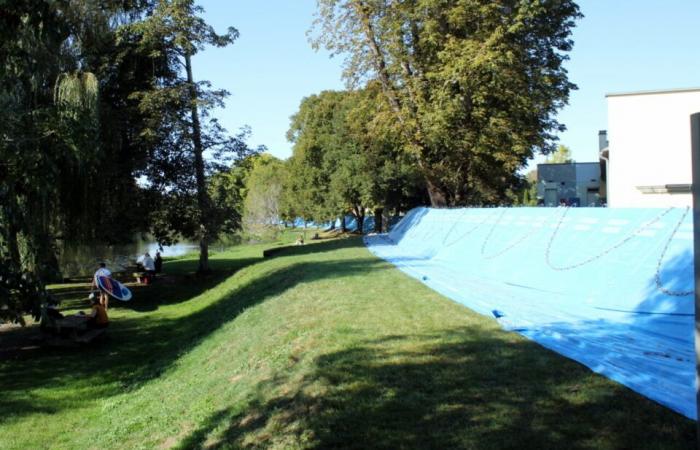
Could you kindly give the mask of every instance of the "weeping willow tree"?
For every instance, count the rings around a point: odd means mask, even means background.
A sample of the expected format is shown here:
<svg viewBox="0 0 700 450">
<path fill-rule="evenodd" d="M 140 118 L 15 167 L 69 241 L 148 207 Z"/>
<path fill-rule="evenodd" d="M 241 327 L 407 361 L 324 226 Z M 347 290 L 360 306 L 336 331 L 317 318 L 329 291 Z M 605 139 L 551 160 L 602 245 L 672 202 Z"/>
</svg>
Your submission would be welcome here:
<svg viewBox="0 0 700 450">
<path fill-rule="evenodd" d="M 129 93 L 102 99 L 100 79 L 107 80 L 111 71 L 119 71 L 122 65 L 116 64 L 112 55 L 118 51 L 107 36 L 98 36 L 118 8 L 118 2 L 87 0 L 68 2 L 39 1 L 33 2 L 10 2 L 4 5 L 0 20 L 0 118 L 0 224 L 0 322 L 10 320 L 21 322 L 23 312 L 38 313 L 38 306 L 47 297 L 42 283 L 59 276 L 57 253 L 60 241 L 94 226 L 88 218 L 96 197 L 95 180 L 100 179 L 105 166 L 102 142 L 111 141 L 103 133 L 101 103 L 123 104 Z M 129 173 L 120 173 L 120 177 L 130 180 Z"/>
<path fill-rule="evenodd" d="M 2 172 L 4 182 L 0 195 L 2 206 L 0 216 L 0 320 L 11 320 L 23 323 L 22 313 L 28 311 L 38 316 L 38 306 L 48 298 L 42 282 L 59 277 L 57 238 L 63 226 L 63 219 L 69 212 L 67 207 L 75 213 L 81 209 L 84 203 L 75 198 L 70 202 L 63 201 L 67 185 L 76 185 L 85 193 L 90 189 L 84 182 L 99 153 L 97 142 L 99 89 L 96 77 L 90 73 L 59 74 L 55 84 L 53 104 L 38 105 L 24 121 L 36 135 L 20 134 L 18 129 L 15 135 L 5 134 L 1 153 L 5 162 Z"/>
<path fill-rule="evenodd" d="M 44 281 L 60 276 L 57 256 L 63 243 L 89 244 L 97 241 L 108 244 L 124 243 L 152 224 L 142 205 L 158 205 L 168 192 L 184 193 L 187 200 L 203 199 L 193 215 L 199 222 L 182 219 L 183 202 L 176 196 L 169 197 L 168 231 L 182 231 L 182 223 L 198 224 L 203 243 L 218 230 L 213 209 L 203 190 L 214 167 L 200 157 L 204 151 L 241 153 L 247 150 L 242 137 L 227 137 L 217 122 L 208 120 L 207 109 L 221 105 L 222 91 L 209 91 L 190 77 L 181 79 L 180 63 L 209 44 L 222 46 L 232 42 L 235 32 L 217 36 L 196 14 L 192 1 L 141 0 L 137 2 L 118 0 L 31 1 L 4 2 L 0 23 L 0 143 L 0 320 L 20 320 L 22 312 L 36 311 L 42 299 Z M 156 189 L 144 190 L 135 181 L 149 176 Z M 191 138 L 201 117 L 199 144 Z M 192 154 L 200 170 L 181 173 L 192 166 Z M 170 30 L 172 19 L 183 20 Z M 168 39 L 147 39 L 154 36 Z"/>
<path fill-rule="evenodd" d="M 72 115 L 78 119 L 82 112 L 86 112 L 91 118 L 97 119 L 97 111 L 99 96 L 99 84 L 94 74 L 89 72 L 81 73 L 67 73 L 59 75 L 56 83 L 54 95 L 54 102 L 60 107 L 62 107 L 64 112 Z"/>
<path fill-rule="evenodd" d="M 56 177 L 60 169 L 53 164 L 55 158 L 62 157 L 63 150 L 55 145 L 61 141 L 57 127 L 57 108 L 53 101 L 52 88 L 60 71 L 60 58 L 62 45 L 67 35 L 65 24 L 61 21 L 57 10 L 50 5 L 39 2 L 31 8 L 20 1 L 9 5 L 5 5 L 0 25 L 0 63 L 4 69 L 0 74 L 0 98 L 3 104 L 0 110 L 0 120 L 3 124 L 0 143 L 0 177 L 3 181 L 0 198 L 0 319 L 20 321 L 24 310 L 36 313 L 43 289 L 42 281 L 51 275 L 55 260 L 51 236 L 51 223 L 55 206 Z"/>
<path fill-rule="evenodd" d="M 95 206 L 91 198 L 94 194 L 95 178 L 99 175 L 100 163 L 103 152 L 100 138 L 99 101 L 99 83 L 95 74 L 88 72 L 61 73 L 57 78 L 54 90 L 54 102 L 57 114 L 57 129 L 63 151 L 61 160 L 57 162 L 62 169 L 57 176 L 57 200 L 60 211 L 53 216 L 61 223 L 54 223 L 55 229 L 61 230 L 60 238 L 76 240 L 82 235 L 89 236 L 92 227 L 90 215 Z"/>
</svg>

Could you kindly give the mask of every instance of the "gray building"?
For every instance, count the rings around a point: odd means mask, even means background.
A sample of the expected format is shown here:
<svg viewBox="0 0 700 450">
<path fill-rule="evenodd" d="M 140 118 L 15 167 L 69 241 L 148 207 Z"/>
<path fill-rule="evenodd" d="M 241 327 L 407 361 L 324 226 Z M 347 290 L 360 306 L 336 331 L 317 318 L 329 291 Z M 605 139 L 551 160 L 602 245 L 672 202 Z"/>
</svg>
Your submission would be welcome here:
<svg viewBox="0 0 700 450">
<path fill-rule="evenodd" d="M 576 206 L 601 206 L 601 194 L 600 189 L 601 167 L 600 162 L 573 163 L 553 163 L 537 164 L 537 191 L 538 203 L 547 206 L 558 206 L 563 199 L 567 205 Z"/>
</svg>

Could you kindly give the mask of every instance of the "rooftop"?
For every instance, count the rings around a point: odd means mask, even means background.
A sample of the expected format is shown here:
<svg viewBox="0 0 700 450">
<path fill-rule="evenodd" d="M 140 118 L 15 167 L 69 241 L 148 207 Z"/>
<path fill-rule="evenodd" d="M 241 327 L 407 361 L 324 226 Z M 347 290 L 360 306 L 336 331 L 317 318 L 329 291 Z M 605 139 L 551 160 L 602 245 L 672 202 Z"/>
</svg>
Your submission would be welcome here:
<svg viewBox="0 0 700 450">
<path fill-rule="evenodd" d="M 700 87 L 693 88 L 681 88 L 661 90 L 651 90 L 631 92 L 608 93 L 604 96 L 608 97 L 630 96 L 639 95 L 643 95 L 666 94 L 676 93 L 693 92 L 700 92 Z"/>
</svg>

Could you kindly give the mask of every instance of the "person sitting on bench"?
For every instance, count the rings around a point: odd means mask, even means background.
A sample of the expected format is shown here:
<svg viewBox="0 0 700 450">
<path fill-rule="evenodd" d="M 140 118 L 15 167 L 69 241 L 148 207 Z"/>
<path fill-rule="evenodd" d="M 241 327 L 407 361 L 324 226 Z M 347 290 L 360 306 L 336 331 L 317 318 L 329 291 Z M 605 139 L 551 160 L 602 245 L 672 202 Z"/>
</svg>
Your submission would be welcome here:
<svg viewBox="0 0 700 450">
<path fill-rule="evenodd" d="M 58 327 L 56 321 L 64 318 L 64 315 L 60 313 L 57 303 L 55 301 L 51 301 L 46 305 L 42 307 L 41 312 L 40 327 L 41 331 L 54 334 L 58 332 Z"/>
<path fill-rule="evenodd" d="M 145 283 L 149 285 L 155 276 L 156 272 L 155 262 L 147 251 L 143 256 L 140 261 L 140 265 L 142 266 L 145 273 L 144 275 Z"/>
<path fill-rule="evenodd" d="M 106 309 L 101 303 L 99 298 L 95 297 L 92 301 L 92 310 L 90 314 L 86 314 L 87 324 L 87 329 L 100 329 L 107 328 L 109 324 L 109 321 Z"/>
<path fill-rule="evenodd" d="M 162 270 L 163 260 L 159 251 L 157 251 L 156 254 L 154 261 L 155 271 L 157 273 L 161 273 Z"/>
</svg>

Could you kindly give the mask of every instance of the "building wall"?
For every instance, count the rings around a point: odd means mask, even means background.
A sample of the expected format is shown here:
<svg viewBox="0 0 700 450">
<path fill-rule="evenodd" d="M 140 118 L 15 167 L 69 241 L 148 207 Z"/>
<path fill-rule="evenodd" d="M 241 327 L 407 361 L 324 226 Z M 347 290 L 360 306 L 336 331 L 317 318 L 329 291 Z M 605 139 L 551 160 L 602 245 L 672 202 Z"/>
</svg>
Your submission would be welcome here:
<svg viewBox="0 0 700 450">
<path fill-rule="evenodd" d="M 576 163 L 576 181 L 577 197 L 580 197 L 581 206 L 600 206 L 600 162 L 593 162 L 589 163 Z"/>
<path fill-rule="evenodd" d="M 598 193 L 600 184 L 600 163 L 572 163 L 546 164 L 538 164 L 537 173 L 538 177 L 537 190 L 538 199 L 544 200 L 544 206 L 558 206 L 561 199 L 569 201 L 575 198 L 579 200 L 580 206 L 600 206 L 599 197 L 593 194 Z M 589 188 L 595 192 L 589 195 Z"/>
<path fill-rule="evenodd" d="M 609 161 L 607 179 L 607 204 L 612 207 L 652 207 L 689 206 L 692 202 L 691 194 L 643 194 L 637 186 L 662 186 L 670 184 L 691 184 L 690 115 L 700 111 L 700 89 L 694 90 L 628 94 L 612 94 L 608 96 L 608 117 Z"/>
</svg>

